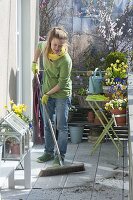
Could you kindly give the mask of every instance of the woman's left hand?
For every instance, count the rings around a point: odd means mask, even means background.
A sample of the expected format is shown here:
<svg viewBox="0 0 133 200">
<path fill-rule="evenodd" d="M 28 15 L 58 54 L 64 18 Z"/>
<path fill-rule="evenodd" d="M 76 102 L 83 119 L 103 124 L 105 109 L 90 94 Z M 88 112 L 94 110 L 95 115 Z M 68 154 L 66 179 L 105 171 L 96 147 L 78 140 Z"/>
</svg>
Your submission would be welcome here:
<svg viewBox="0 0 133 200">
<path fill-rule="evenodd" d="M 42 97 L 42 104 L 47 104 L 49 96 L 46 94 L 45 93 Z"/>
</svg>

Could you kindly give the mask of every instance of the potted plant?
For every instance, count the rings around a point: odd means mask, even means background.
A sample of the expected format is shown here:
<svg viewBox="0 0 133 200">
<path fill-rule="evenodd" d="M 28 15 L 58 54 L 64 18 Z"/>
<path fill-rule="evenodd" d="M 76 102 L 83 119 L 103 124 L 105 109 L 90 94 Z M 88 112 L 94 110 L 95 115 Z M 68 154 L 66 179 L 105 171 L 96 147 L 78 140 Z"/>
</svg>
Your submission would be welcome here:
<svg viewBox="0 0 133 200">
<path fill-rule="evenodd" d="M 108 67 L 113 63 L 113 65 L 116 61 L 117 60 L 121 61 L 119 62 L 122 63 L 122 62 L 127 63 L 127 59 L 125 54 L 121 52 L 117 51 L 113 51 L 115 52 L 111 52 L 106 56 L 105 60 L 105 64 L 107 68 Z"/>
<path fill-rule="evenodd" d="M 16 105 L 12 99 L 9 103 L 10 105 L 10 109 L 6 104 L 4 107 L 7 111 L 9 113 L 13 111 L 18 116 L 25 122 L 29 125 L 29 129 L 30 128 L 32 127 L 32 123 L 28 116 L 25 115 L 26 109 L 27 111 L 27 106 L 24 104 L 20 104 Z"/>
<path fill-rule="evenodd" d="M 85 99 L 86 99 L 87 95 L 87 89 L 83 87 L 80 87 L 77 91 L 77 96 L 80 107 L 85 108 L 89 107 L 88 106 L 88 105 Z"/>
<path fill-rule="evenodd" d="M 127 106 L 127 98 L 115 98 L 117 99 L 113 99 L 106 103 L 105 106 L 105 110 L 110 111 L 111 114 L 113 114 L 115 121 L 115 122 L 117 126 L 121 126 L 126 125 L 126 120 L 127 122 L 126 118 Z"/>
<path fill-rule="evenodd" d="M 128 65 L 126 63 L 122 62 L 119 62 L 121 61 L 117 59 L 115 62 L 116 63 L 111 63 L 110 66 L 106 68 L 105 72 L 104 81 L 106 86 L 116 85 L 117 83 L 126 84 L 127 74 Z"/>
<path fill-rule="evenodd" d="M 16 132 L 14 132 L 14 131 L 7 123 L 3 129 L 3 133 L 9 134 L 9 135 L 4 137 L 6 138 L 5 141 L 5 145 L 4 149 L 5 154 L 13 154 L 20 155 L 20 140 L 19 136 L 16 136 Z M 17 105 L 12 101 L 9 102 L 10 106 L 9 108 L 6 104 L 4 107 L 7 111 L 7 113 L 15 112 L 14 113 L 19 117 L 17 118 L 21 118 L 21 122 L 23 120 L 27 126 L 28 123 L 27 129 L 28 127 L 30 131 L 30 129 L 32 125 L 31 121 L 30 121 L 29 117 L 24 114 L 26 110 L 26 108 L 27 108 L 25 104 L 19 104 Z M 26 142 L 25 140 L 25 144 L 26 146 Z M 28 132 L 28 133 L 29 134 L 31 132 Z M 18 123 L 20 123 L 19 121 Z M 11 131 L 11 135 L 10 133 Z M 22 153 L 22 150 L 21 151 Z"/>
<path fill-rule="evenodd" d="M 114 88 L 116 92 L 116 86 L 119 91 L 121 87 L 123 91 L 124 89 L 125 91 L 127 84 L 127 72 L 128 68 L 127 61 L 125 54 L 117 51 L 116 52 L 112 52 L 107 56 L 105 60 L 107 68 L 106 66 L 106 68 L 103 83 L 103 92 L 109 96 L 111 99 L 114 92 Z"/>
</svg>

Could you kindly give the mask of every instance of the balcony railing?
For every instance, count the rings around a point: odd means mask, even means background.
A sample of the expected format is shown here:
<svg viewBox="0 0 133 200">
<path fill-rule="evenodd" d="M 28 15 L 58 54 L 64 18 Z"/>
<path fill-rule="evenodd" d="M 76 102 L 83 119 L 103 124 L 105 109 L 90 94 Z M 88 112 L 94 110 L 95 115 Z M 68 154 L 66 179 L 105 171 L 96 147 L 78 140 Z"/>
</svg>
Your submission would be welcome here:
<svg viewBox="0 0 133 200">
<path fill-rule="evenodd" d="M 133 196 L 133 73 L 129 73 L 128 80 L 128 97 L 129 113 L 129 200 L 132 200 Z"/>
</svg>

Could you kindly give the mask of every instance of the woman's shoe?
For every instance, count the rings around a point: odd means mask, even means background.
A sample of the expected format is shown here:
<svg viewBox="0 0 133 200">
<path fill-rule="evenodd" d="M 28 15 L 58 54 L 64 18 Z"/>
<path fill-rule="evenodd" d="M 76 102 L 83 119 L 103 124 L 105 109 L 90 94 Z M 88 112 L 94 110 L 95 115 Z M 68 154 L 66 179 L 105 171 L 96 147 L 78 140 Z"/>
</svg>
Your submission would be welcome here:
<svg viewBox="0 0 133 200">
<path fill-rule="evenodd" d="M 41 163 L 46 162 L 52 160 L 53 160 L 54 156 L 48 153 L 44 153 L 43 155 L 37 158 L 37 162 Z"/>
<path fill-rule="evenodd" d="M 57 154 L 54 158 L 53 165 L 56 166 L 54 165 L 59 166 L 61 165 L 59 159 L 58 155 Z M 61 157 L 62 161 L 63 165 L 64 163 L 64 158 Z"/>
</svg>

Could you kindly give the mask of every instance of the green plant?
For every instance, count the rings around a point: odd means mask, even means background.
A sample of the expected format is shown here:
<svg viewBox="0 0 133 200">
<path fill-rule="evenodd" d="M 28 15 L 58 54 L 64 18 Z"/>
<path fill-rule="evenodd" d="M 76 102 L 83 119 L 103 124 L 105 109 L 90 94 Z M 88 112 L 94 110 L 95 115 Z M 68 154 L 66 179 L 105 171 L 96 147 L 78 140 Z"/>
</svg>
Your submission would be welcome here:
<svg viewBox="0 0 133 200">
<path fill-rule="evenodd" d="M 77 94 L 82 96 L 86 96 L 87 94 L 87 92 L 86 88 L 81 87 L 81 88 L 78 89 Z"/>
<path fill-rule="evenodd" d="M 13 101 L 10 101 L 9 104 L 10 104 L 10 108 L 9 109 L 7 105 L 4 106 L 5 110 L 6 109 L 8 113 L 12 111 L 23 120 L 27 123 L 30 124 L 31 122 L 28 116 L 27 116 L 23 113 L 26 112 L 27 106 L 24 104 L 20 104 L 16 105 Z"/>
<path fill-rule="evenodd" d="M 106 68 L 107 67 L 109 67 L 112 63 L 115 64 L 117 59 L 118 60 L 119 60 L 120 63 L 125 62 L 123 63 L 127 64 L 127 59 L 125 54 L 121 52 L 117 51 L 109 53 L 105 59 Z"/>
<path fill-rule="evenodd" d="M 121 61 L 117 59 L 114 63 L 111 63 L 109 67 L 107 67 L 106 71 L 105 69 L 105 74 L 104 79 L 105 85 L 117 85 L 115 84 L 120 83 L 125 84 L 123 80 L 124 79 L 128 78 L 127 77 L 127 73 L 128 65 L 126 63 L 122 62 Z"/>
<path fill-rule="evenodd" d="M 105 106 L 105 110 L 109 111 L 113 109 L 117 109 L 122 110 L 126 108 L 127 106 L 127 98 L 123 98 L 125 99 L 113 99 L 106 103 Z"/>
</svg>

